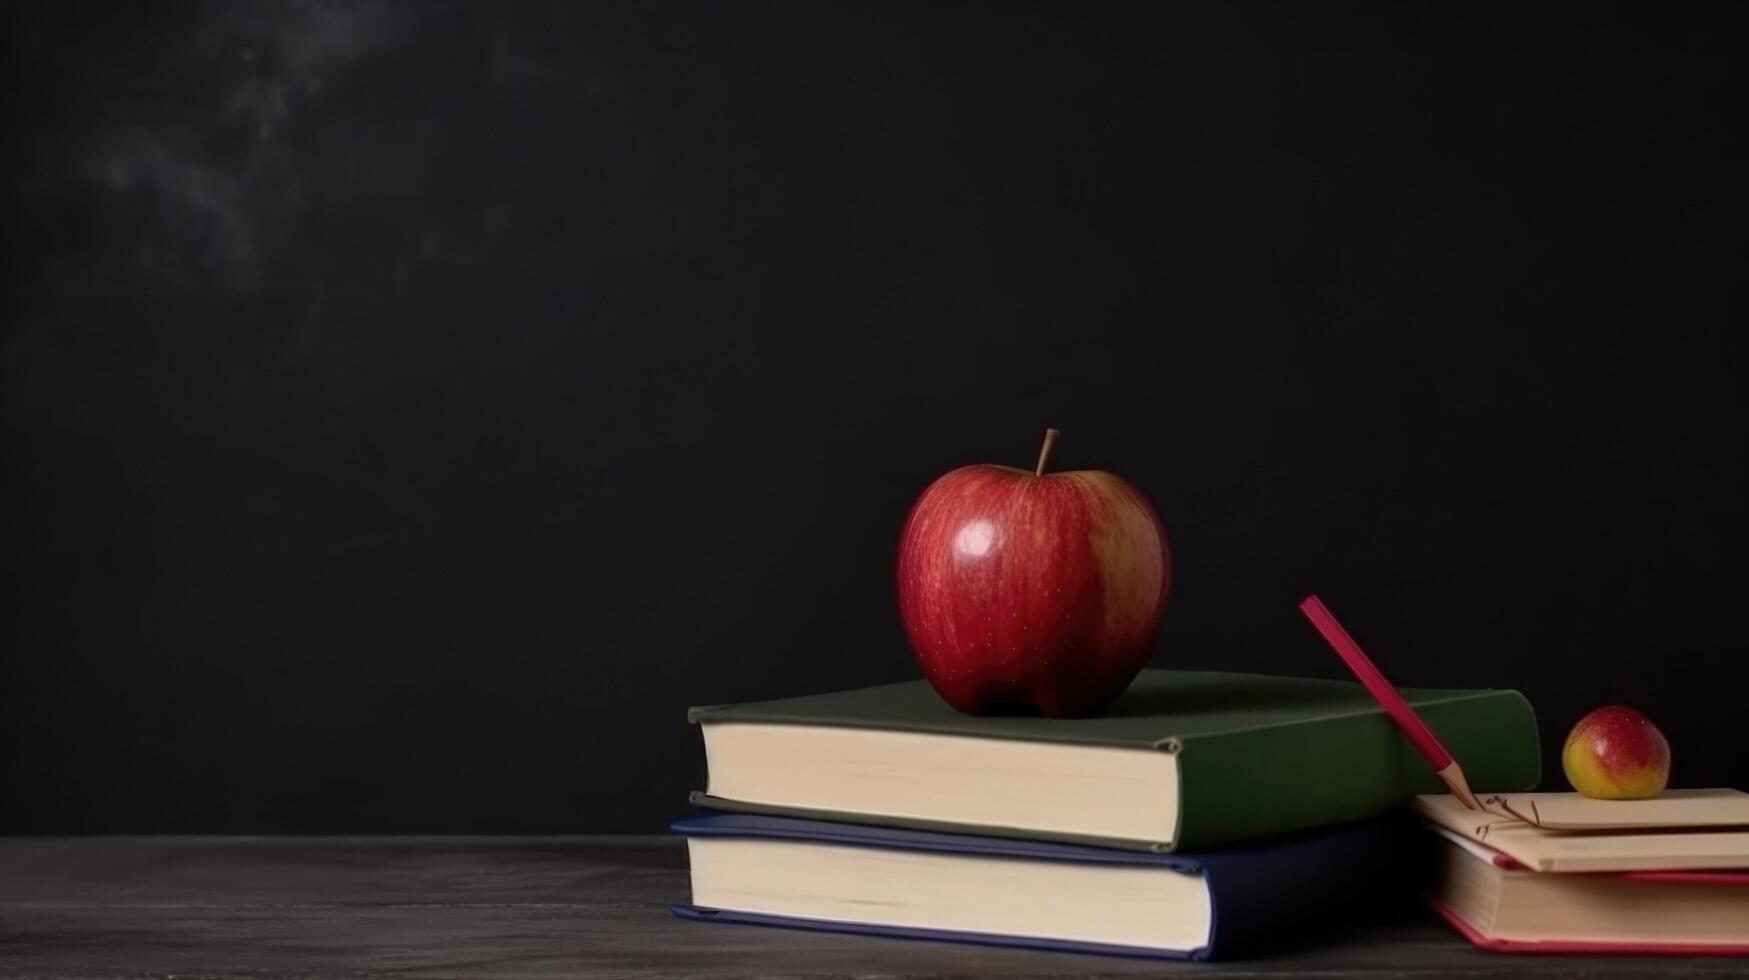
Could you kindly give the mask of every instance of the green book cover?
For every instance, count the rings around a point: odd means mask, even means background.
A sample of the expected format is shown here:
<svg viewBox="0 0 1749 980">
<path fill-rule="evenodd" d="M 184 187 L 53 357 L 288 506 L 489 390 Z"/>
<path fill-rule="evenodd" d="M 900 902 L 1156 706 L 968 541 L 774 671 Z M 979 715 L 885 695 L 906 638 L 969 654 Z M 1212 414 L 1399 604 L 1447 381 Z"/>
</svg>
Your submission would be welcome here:
<svg viewBox="0 0 1749 980">
<path fill-rule="evenodd" d="M 1180 813 L 1174 842 L 1136 842 L 1159 849 L 1196 850 L 1376 815 L 1400 805 L 1416 794 L 1442 792 L 1443 787 L 1363 688 L 1351 682 L 1220 672 L 1144 670 L 1105 715 L 1083 719 L 1051 719 L 1022 716 L 974 717 L 954 711 L 922 680 L 827 694 L 744 704 L 694 707 L 687 716 L 692 723 L 755 722 L 850 727 L 1145 749 L 1178 755 Z M 1476 792 L 1522 791 L 1534 787 L 1540 776 L 1540 748 L 1533 708 L 1516 690 L 1402 690 L 1404 696 L 1462 765 Z M 700 805 L 734 809 L 761 809 L 695 794 Z M 978 828 L 1001 834 L 1004 828 Z"/>
</svg>

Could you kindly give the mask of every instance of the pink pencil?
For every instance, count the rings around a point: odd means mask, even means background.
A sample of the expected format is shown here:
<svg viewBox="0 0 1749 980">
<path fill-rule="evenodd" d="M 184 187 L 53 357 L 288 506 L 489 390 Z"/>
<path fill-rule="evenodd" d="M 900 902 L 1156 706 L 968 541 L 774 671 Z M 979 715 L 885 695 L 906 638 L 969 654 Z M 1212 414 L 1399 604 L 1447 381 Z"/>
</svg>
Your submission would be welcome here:
<svg viewBox="0 0 1749 980">
<path fill-rule="evenodd" d="M 1462 769 L 1433 733 L 1377 668 L 1316 595 L 1307 597 L 1300 605 L 1301 610 L 1398 727 L 1453 795 L 1469 809 L 1482 810 L 1481 806 L 1470 789 Z"/>
</svg>

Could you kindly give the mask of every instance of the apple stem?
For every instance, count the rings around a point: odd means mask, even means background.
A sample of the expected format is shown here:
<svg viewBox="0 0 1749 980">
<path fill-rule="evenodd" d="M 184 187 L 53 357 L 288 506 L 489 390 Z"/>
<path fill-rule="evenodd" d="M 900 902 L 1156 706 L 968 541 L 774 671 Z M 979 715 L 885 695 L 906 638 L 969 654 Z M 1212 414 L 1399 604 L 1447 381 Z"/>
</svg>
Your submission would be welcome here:
<svg viewBox="0 0 1749 980">
<path fill-rule="evenodd" d="M 1047 428 L 1035 470 L 1035 476 L 1043 476 L 1050 455 L 1060 435 L 1059 429 Z"/>
</svg>

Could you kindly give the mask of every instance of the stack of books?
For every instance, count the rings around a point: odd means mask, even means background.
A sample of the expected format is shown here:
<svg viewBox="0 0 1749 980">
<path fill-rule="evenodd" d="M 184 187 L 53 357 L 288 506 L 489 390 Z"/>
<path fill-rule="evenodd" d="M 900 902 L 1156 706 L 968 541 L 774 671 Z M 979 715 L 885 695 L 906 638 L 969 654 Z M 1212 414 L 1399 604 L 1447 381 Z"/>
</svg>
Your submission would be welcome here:
<svg viewBox="0 0 1749 980">
<path fill-rule="evenodd" d="M 1433 897 L 1435 910 L 1475 945 L 1500 951 L 1535 953 L 1749 955 L 1749 794 L 1727 789 L 1669 791 L 1650 800 L 1602 801 L 1567 793 L 1524 793 L 1483 800 L 1488 812 L 1468 811 L 1449 796 L 1421 796 L 1414 805 L 1441 841 Z"/>
<path fill-rule="evenodd" d="M 1108 713 L 1096 718 L 972 717 L 954 712 L 922 681 L 808 697 L 692 709 L 706 746 L 709 784 L 692 803 L 720 813 L 675 824 L 689 843 L 693 900 L 675 913 L 706 920 L 1059 949 L 1201 959 L 1246 955 L 1351 917 L 1403 877 L 1418 831 L 1383 816 L 1441 785 L 1364 690 L 1352 683 L 1231 673 L 1144 671 Z M 1533 710 L 1518 692 L 1406 690 L 1406 698 L 1464 764 L 1474 787 L 1495 793 L 1530 789 L 1539 777 L 1539 747 Z"/>
</svg>

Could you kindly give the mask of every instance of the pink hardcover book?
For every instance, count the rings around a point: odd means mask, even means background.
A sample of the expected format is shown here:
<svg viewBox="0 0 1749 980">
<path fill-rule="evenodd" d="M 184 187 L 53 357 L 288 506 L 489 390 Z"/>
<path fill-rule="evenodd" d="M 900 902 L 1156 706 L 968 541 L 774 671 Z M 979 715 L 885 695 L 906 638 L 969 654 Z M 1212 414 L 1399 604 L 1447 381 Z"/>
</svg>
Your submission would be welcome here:
<svg viewBox="0 0 1749 980">
<path fill-rule="evenodd" d="M 1435 827 L 1442 840 L 1438 877 L 1429 904 L 1461 935 L 1480 948 L 1505 953 L 1731 956 L 1749 956 L 1749 870 L 1588 872 L 1538 872 L 1508 855 L 1448 829 Z"/>
</svg>

